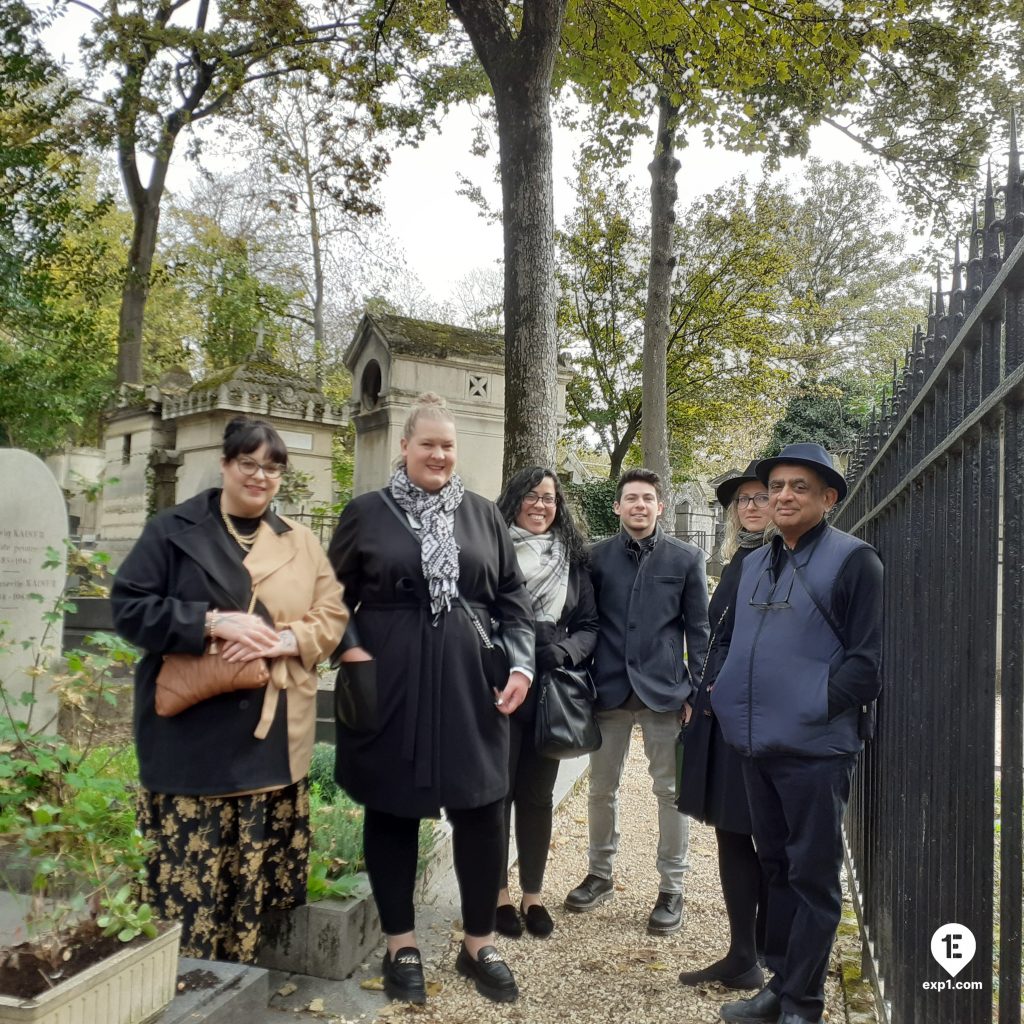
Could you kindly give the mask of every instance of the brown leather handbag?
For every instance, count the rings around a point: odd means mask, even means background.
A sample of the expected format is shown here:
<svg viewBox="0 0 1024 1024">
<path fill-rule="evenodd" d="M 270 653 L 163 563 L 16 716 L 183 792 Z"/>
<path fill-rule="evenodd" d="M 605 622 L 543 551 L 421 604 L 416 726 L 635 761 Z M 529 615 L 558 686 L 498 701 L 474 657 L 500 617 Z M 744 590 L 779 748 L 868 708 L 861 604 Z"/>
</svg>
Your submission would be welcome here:
<svg viewBox="0 0 1024 1024">
<path fill-rule="evenodd" d="M 242 663 L 227 661 L 220 655 L 216 639 L 210 639 L 202 655 L 175 653 L 163 655 L 163 663 L 156 680 L 155 706 L 157 714 L 163 717 L 171 717 L 202 701 L 223 693 L 265 687 L 270 679 L 269 663 L 265 657 Z M 257 599 L 254 591 L 249 610 L 250 615 Z"/>
</svg>

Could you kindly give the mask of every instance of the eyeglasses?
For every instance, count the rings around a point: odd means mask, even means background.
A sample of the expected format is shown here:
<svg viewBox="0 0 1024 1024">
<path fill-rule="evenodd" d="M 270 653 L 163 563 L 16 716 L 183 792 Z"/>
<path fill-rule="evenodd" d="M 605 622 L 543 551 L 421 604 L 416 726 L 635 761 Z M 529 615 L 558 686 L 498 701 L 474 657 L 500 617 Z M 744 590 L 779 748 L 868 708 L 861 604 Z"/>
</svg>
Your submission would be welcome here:
<svg viewBox="0 0 1024 1024">
<path fill-rule="evenodd" d="M 776 590 L 781 580 L 781 574 L 772 579 L 773 565 L 768 565 L 757 580 L 749 602 L 749 606 L 756 609 L 769 610 L 781 610 L 791 608 L 790 599 L 795 578 L 795 572 L 790 571 L 789 586 L 784 598 L 780 601 L 775 599 Z M 767 594 L 767 600 L 759 602 L 755 600 L 762 582 L 767 577 L 770 584 Z"/>
<path fill-rule="evenodd" d="M 266 478 L 272 480 L 279 479 L 286 470 L 286 466 L 278 462 L 262 463 L 246 456 L 239 456 L 236 460 L 238 468 L 242 475 L 249 477 L 255 475 L 257 471 L 262 470 Z"/>
<path fill-rule="evenodd" d="M 753 495 L 739 495 L 735 500 L 738 508 L 743 509 L 753 505 L 759 508 L 764 508 L 768 506 L 769 502 L 769 495 L 765 492 L 761 492 Z"/>
<path fill-rule="evenodd" d="M 541 495 L 534 492 L 528 492 L 523 499 L 523 504 L 530 505 L 542 504 L 546 507 L 553 507 L 556 503 L 556 496 L 548 494 Z"/>
</svg>

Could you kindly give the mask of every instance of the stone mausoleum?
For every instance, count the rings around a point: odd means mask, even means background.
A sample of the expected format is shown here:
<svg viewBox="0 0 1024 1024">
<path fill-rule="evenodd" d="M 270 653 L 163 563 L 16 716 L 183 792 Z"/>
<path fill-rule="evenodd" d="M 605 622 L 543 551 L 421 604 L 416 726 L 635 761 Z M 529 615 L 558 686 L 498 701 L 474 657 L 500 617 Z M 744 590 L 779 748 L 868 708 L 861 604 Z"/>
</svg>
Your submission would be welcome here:
<svg viewBox="0 0 1024 1024">
<path fill-rule="evenodd" d="M 140 388 L 124 387 L 109 416 L 104 445 L 105 483 L 96 527 L 100 544 L 119 563 L 153 513 L 220 483 L 219 461 L 224 428 L 232 418 L 243 413 L 271 422 L 288 445 L 290 466 L 310 476 L 304 506 L 328 505 L 333 501 L 331 466 L 332 440 L 335 430 L 346 422 L 344 409 L 330 403 L 312 382 L 274 362 L 264 350 L 257 348 L 244 363 L 217 372 L 194 384 L 185 372 L 166 374 L 158 384 Z M 279 501 L 281 512 L 298 511 Z"/>
<path fill-rule="evenodd" d="M 381 487 L 387 482 L 399 451 L 399 443 L 408 411 L 420 392 L 433 391 L 445 398 L 456 419 L 458 430 L 458 471 L 467 488 L 493 499 L 501 489 L 505 398 L 504 343 L 502 335 L 392 315 L 364 315 L 344 358 L 354 380 L 350 416 L 356 430 L 354 494 Z M 557 413 L 560 426 L 565 420 L 565 392 L 572 373 L 562 365 L 558 370 Z"/>
</svg>

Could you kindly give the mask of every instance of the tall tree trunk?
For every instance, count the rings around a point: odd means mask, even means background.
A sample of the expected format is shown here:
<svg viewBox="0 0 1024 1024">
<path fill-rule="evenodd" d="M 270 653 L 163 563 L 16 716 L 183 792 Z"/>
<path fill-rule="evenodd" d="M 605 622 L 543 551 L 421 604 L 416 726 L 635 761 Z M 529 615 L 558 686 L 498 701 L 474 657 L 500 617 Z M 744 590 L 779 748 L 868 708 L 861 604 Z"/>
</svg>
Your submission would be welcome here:
<svg viewBox="0 0 1024 1024">
<path fill-rule="evenodd" d="M 676 177 L 680 164 L 674 153 L 679 107 L 664 94 L 658 94 L 658 126 L 654 158 L 649 166 L 651 177 L 651 250 L 648 279 L 648 298 L 645 320 L 642 377 L 643 396 L 642 427 L 642 449 L 644 465 L 661 476 L 666 494 L 666 504 L 671 491 L 671 468 L 669 462 L 667 410 L 667 359 L 671 297 L 671 283 L 676 261 L 673 252 L 673 236 L 676 217 L 675 208 L 678 193 Z"/>
<path fill-rule="evenodd" d="M 166 176 L 175 135 L 167 133 L 162 141 L 152 165 L 149 186 L 142 187 L 135 158 L 134 146 L 126 139 L 119 140 L 119 165 L 133 217 L 133 233 L 119 314 L 117 383 L 142 384 L 144 368 L 143 353 L 143 333 L 144 317 L 157 238 L 162 197 L 165 190 Z"/>
<path fill-rule="evenodd" d="M 513 35 L 503 0 L 449 0 L 449 6 L 464 26 L 492 86 L 497 114 L 503 201 L 505 273 L 505 434 L 503 480 L 528 465 L 554 466 L 556 457 L 557 344 L 550 97 L 551 81 L 567 0 L 525 0 L 520 33 Z"/>
<path fill-rule="evenodd" d="M 313 321 L 314 377 L 317 388 L 323 388 L 324 366 L 325 333 L 323 309 L 324 305 L 324 275 L 320 225 L 316 191 L 310 167 L 310 159 L 308 142 L 306 138 L 306 126 L 304 122 L 302 126 L 303 142 L 303 165 L 305 172 L 306 200 L 309 218 L 309 227 L 313 268 L 314 288 L 312 317 Z"/>
<path fill-rule="evenodd" d="M 553 189 L 550 115 L 546 83 L 535 86 L 542 94 L 525 104 L 522 82 L 511 80 L 494 89 L 503 99 L 497 103 L 503 200 L 504 244 L 505 372 L 505 433 L 503 480 L 507 481 L 519 469 L 533 465 L 554 466 L 558 431 L 556 412 L 557 390 L 557 362 L 555 260 L 553 233 Z"/>
</svg>

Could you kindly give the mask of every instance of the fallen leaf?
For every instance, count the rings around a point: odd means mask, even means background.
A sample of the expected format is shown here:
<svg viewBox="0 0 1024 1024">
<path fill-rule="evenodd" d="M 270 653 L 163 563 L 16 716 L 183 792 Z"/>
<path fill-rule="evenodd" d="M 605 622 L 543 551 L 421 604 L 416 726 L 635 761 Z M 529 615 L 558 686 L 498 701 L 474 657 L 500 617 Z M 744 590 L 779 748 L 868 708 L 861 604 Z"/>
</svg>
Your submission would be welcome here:
<svg viewBox="0 0 1024 1024">
<path fill-rule="evenodd" d="M 379 976 L 375 977 L 369 978 L 363 980 L 359 983 L 361 989 L 369 991 L 383 991 L 384 989 L 383 978 Z"/>
<path fill-rule="evenodd" d="M 289 981 L 280 987 L 275 993 L 285 998 L 297 991 L 298 987 L 295 983 Z"/>
<path fill-rule="evenodd" d="M 321 998 L 316 998 L 311 1000 L 307 1008 L 309 1012 L 318 1013 L 323 1012 L 324 1008 L 324 1000 Z"/>
<path fill-rule="evenodd" d="M 437 996 L 444 990 L 444 983 L 440 981 L 427 981 L 425 987 L 427 996 Z"/>
</svg>

